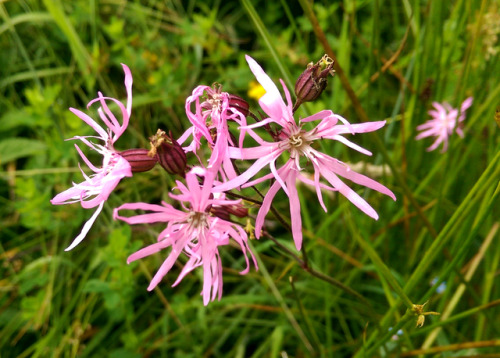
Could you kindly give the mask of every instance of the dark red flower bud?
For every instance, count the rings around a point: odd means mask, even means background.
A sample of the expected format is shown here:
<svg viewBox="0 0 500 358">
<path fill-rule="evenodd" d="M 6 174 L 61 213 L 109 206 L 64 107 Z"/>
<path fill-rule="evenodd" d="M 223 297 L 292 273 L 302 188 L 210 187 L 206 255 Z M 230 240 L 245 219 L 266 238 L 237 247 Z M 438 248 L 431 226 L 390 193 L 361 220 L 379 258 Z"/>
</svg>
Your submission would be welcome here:
<svg viewBox="0 0 500 358">
<path fill-rule="evenodd" d="M 228 211 L 222 206 L 212 206 L 210 210 L 210 214 L 211 213 L 215 216 L 221 219 L 228 221 L 230 220 L 230 216 Z"/>
<path fill-rule="evenodd" d="M 146 149 L 135 148 L 131 149 L 125 150 L 119 153 L 122 157 L 128 161 L 131 167 L 133 173 L 149 171 L 154 167 L 158 160 L 158 156 L 149 156 L 149 151 Z"/>
<path fill-rule="evenodd" d="M 158 130 L 156 134 L 150 138 L 151 148 L 148 155 L 152 156 L 157 155 L 159 164 L 170 174 L 177 174 L 184 176 L 186 171 L 187 161 L 186 155 L 183 149 L 173 137 L 170 132 L 168 136 L 163 130 Z"/>
<path fill-rule="evenodd" d="M 227 210 L 230 214 L 234 215 L 240 218 L 243 218 L 248 216 L 248 209 L 243 206 L 243 204 L 239 203 L 240 204 L 228 205 L 225 206 Z"/>
<path fill-rule="evenodd" d="M 228 94 L 229 102 L 229 107 L 236 109 L 238 111 L 246 117 L 249 113 L 249 104 L 242 98 L 236 95 L 230 94 Z"/>
<path fill-rule="evenodd" d="M 294 106 L 294 112 L 302 103 L 316 100 L 321 94 L 327 86 L 327 78 L 329 74 L 333 76 L 334 74 L 333 67 L 334 61 L 325 54 L 322 59 L 315 64 L 309 63 L 306 70 L 298 77 L 295 86 L 295 93 L 297 97 L 297 101 Z"/>
<path fill-rule="evenodd" d="M 229 205 L 217 206 L 212 206 L 210 212 L 214 215 L 224 220 L 229 221 L 230 219 L 230 214 L 234 215 L 240 218 L 243 218 L 248 216 L 248 209 L 246 208 L 240 203 L 240 204 Z"/>
</svg>

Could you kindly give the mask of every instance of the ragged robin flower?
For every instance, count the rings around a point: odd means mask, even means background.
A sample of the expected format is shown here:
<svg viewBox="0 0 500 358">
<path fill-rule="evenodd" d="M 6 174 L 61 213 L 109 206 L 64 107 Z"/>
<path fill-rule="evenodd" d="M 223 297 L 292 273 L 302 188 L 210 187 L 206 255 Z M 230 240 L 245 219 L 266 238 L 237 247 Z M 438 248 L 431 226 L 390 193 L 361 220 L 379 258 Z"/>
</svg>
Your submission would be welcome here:
<svg viewBox="0 0 500 358">
<path fill-rule="evenodd" d="M 194 89 L 191 96 L 187 97 L 185 108 L 186 114 L 192 125 L 178 140 L 178 143 L 182 145 L 191 135 L 193 139 L 192 142 L 184 148 L 186 152 L 195 152 L 200 148 L 202 137 L 206 140 L 212 152 L 208 162 L 207 169 L 221 173 L 223 177 L 232 178 L 236 177 L 236 172 L 228 156 L 227 150 L 229 146 L 242 145 L 245 134 L 243 129 L 240 134 L 239 142 L 235 143 L 229 131 L 228 121 L 233 121 L 242 126 L 246 126 L 246 116 L 248 113 L 248 105 L 242 98 L 222 91 L 222 87 L 218 84 L 214 84 L 213 87 L 203 86 L 199 86 Z"/>
<path fill-rule="evenodd" d="M 195 168 L 190 172 L 186 174 L 186 185 L 177 180 L 177 189 L 181 194 L 169 194 L 171 198 L 180 202 L 184 210 L 179 210 L 164 202 L 160 205 L 141 203 L 130 203 L 124 204 L 114 210 L 114 218 L 122 220 L 129 224 L 154 223 L 162 222 L 167 224 L 166 228 L 158 235 L 158 242 L 148 246 L 131 255 L 127 261 L 129 263 L 164 250 L 170 248 L 170 252 L 148 286 L 148 291 L 154 289 L 171 269 L 180 255 L 184 253 L 189 258 L 177 279 L 172 286 L 176 286 L 187 274 L 199 266 L 203 267 L 203 288 L 202 293 L 204 306 L 216 298 L 220 300 L 222 293 L 222 265 L 218 247 L 229 244 L 230 239 L 234 240 L 242 250 L 247 266 L 240 274 L 246 274 L 249 269 L 249 261 L 247 255 L 247 235 L 244 229 L 239 225 L 211 215 L 210 210 L 213 206 L 232 206 L 240 204 L 240 200 L 227 200 L 223 198 L 215 198 L 212 192 L 214 172 Z M 129 217 L 119 215 L 122 210 L 143 210 L 147 213 Z M 200 185 L 196 173 L 205 175 L 203 185 Z M 255 257 L 250 253 L 257 268 Z"/>
<path fill-rule="evenodd" d="M 446 102 L 442 104 L 433 101 L 433 106 L 435 109 L 428 112 L 432 118 L 425 123 L 417 126 L 417 130 L 422 131 L 414 139 L 419 140 L 428 137 L 435 137 L 436 139 L 432 145 L 426 150 L 429 151 L 435 150 L 443 142 L 443 147 L 441 152 L 447 151 L 449 138 L 453 134 L 453 130 L 461 137 L 465 136 L 462 130 L 462 123 L 465 119 L 465 112 L 472 104 L 473 98 L 469 96 L 462 104 L 460 108 L 460 114 L 458 109 L 453 108 Z"/>
<path fill-rule="evenodd" d="M 394 194 L 385 186 L 361 174 L 354 172 L 343 162 L 313 148 L 312 144 L 317 140 L 330 139 L 338 141 L 366 155 L 372 154 L 341 135 L 370 132 L 384 127 L 385 121 L 356 124 L 351 125 L 345 119 L 329 110 L 324 110 L 296 122 L 293 116 L 292 103 L 289 91 L 281 80 L 287 101 L 286 105 L 277 87 L 256 61 L 246 55 L 247 61 L 253 73 L 267 93 L 259 99 L 260 106 L 269 117 L 245 128 L 260 145 L 252 148 L 228 148 L 232 159 L 257 159 L 242 175 L 214 187 L 214 191 L 226 191 L 240 186 L 247 187 L 271 179 L 275 179 L 264 198 L 263 203 L 258 213 L 255 225 L 255 236 L 260 237 L 265 217 L 270 209 L 272 201 L 280 188 L 286 193 L 290 201 L 291 226 L 296 248 L 300 250 L 302 243 L 302 228 L 299 199 L 295 182 L 299 180 L 315 187 L 318 199 L 323 209 L 327 211 L 321 194 L 322 189 L 338 191 L 362 211 L 374 219 L 378 219 L 378 214 L 364 199 L 342 181 L 339 176 L 387 195 L 396 200 Z M 273 142 L 264 141 L 252 129 L 268 124 L 274 124 L 280 127 L 278 138 Z M 314 171 L 314 181 L 301 174 L 304 169 L 300 161 L 304 157 L 312 164 Z M 282 167 L 277 168 L 275 161 L 285 153 L 289 154 L 288 159 Z M 250 181 L 260 170 L 268 166 L 271 172 L 257 179 Z M 303 128 L 304 123 L 320 121 L 314 129 L 308 130 Z M 326 183 L 320 182 L 322 176 Z"/>
<path fill-rule="evenodd" d="M 127 128 L 132 108 L 132 76 L 130 70 L 126 65 L 122 64 L 125 75 L 125 86 L 127 94 L 127 101 L 126 106 L 116 99 L 104 96 L 98 91 L 98 97 L 89 102 L 88 107 L 99 101 L 98 113 L 107 128 L 105 129 L 89 116 L 78 109 L 70 108 L 72 112 L 97 132 L 98 136 L 77 136 L 70 139 L 78 139 L 93 150 L 102 155 L 102 163 L 100 167 L 92 164 L 79 147 L 74 144 L 84 163 L 95 173 L 89 176 L 82 170 L 85 180 L 79 184 L 73 183 L 72 187 L 54 197 L 50 202 L 55 205 L 61 205 L 79 202 L 84 209 L 98 208 L 84 225 L 80 233 L 65 251 L 71 250 L 83 240 L 91 228 L 109 196 L 123 177 L 132 177 L 131 164 L 114 148 L 114 144 Z M 121 124 L 108 107 L 107 101 L 114 102 L 120 110 L 122 118 Z M 96 139 L 102 143 L 95 142 Z"/>
</svg>

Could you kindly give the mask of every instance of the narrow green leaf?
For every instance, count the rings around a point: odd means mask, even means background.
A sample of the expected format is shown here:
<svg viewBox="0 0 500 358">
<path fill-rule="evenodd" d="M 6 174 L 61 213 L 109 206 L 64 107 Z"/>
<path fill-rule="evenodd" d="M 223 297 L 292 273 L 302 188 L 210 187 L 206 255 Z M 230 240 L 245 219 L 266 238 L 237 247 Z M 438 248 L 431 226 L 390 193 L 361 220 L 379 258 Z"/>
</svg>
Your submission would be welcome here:
<svg viewBox="0 0 500 358">
<path fill-rule="evenodd" d="M 10 138 L 0 141 L 0 166 L 8 162 L 18 159 L 18 158 L 30 156 L 38 154 L 46 149 L 46 144 L 41 141 L 32 139 L 20 138 Z"/>
</svg>

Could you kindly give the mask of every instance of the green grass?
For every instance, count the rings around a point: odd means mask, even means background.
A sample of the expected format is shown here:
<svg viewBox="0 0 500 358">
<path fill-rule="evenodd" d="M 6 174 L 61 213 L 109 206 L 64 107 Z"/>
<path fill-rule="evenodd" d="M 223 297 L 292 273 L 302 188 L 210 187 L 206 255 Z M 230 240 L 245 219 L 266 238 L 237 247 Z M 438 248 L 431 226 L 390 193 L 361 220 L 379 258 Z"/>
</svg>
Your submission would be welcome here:
<svg viewBox="0 0 500 358">
<path fill-rule="evenodd" d="M 499 226 L 500 130 L 494 120 L 500 96 L 500 67 L 498 35 L 500 5 L 495 0 L 417 1 L 404 0 L 342 1 L 234 1 L 25 1 L 0 2 L 0 357 L 302 357 L 497 356 L 500 349 L 500 240 Z M 396 202 L 373 191 L 353 186 L 377 211 L 381 219 L 373 221 L 338 194 L 324 199 L 329 213 L 324 213 L 310 189 L 300 185 L 306 256 L 295 250 L 291 236 L 270 213 L 266 224 L 275 239 L 251 240 L 261 269 L 240 277 L 244 262 L 238 250 L 226 246 L 221 252 L 224 269 L 224 295 L 204 308 L 201 295 L 202 272 L 189 275 L 175 288 L 170 287 L 181 268 L 180 263 L 152 293 L 145 289 L 164 257 L 160 254 L 126 265 L 129 254 L 154 241 L 162 225 L 132 226 L 112 220 L 112 209 L 126 202 L 164 200 L 175 179 L 157 169 L 122 181 L 84 242 L 70 252 L 64 251 L 92 213 L 77 205 L 51 206 L 49 199 L 80 179 L 77 154 L 68 138 L 93 132 L 67 109 L 84 107 L 99 91 L 122 100 L 126 96 L 120 62 L 129 65 L 134 77 L 132 118 L 128 130 L 116 144 L 119 149 L 148 146 L 148 138 L 160 127 L 179 136 L 188 125 L 183 103 L 196 85 L 220 82 L 225 90 L 245 97 L 253 78 L 243 54 L 252 55 L 275 81 L 282 77 L 290 88 L 308 63 L 327 53 L 337 59 L 337 72 L 318 101 L 302 106 L 296 114 L 301 117 L 328 108 L 353 122 L 387 120 L 387 125 L 375 134 L 356 135 L 352 140 L 375 154 L 370 158 L 326 140 L 321 149 L 345 163 L 361 162 L 387 168 L 380 174 L 367 173 L 396 193 Z M 448 102 L 456 108 L 468 96 L 475 97 L 465 122 L 465 139 L 453 136 L 447 153 L 425 151 L 432 140 L 415 141 L 416 126 L 427 120 L 432 101 Z M 424 327 L 416 328 L 417 316 L 411 308 L 426 303 L 425 310 L 440 312 L 440 316 L 426 315 Z M 288 218 L 288 199 L 281 192 L 275 202 L 276 209 Z"/>
</svg>

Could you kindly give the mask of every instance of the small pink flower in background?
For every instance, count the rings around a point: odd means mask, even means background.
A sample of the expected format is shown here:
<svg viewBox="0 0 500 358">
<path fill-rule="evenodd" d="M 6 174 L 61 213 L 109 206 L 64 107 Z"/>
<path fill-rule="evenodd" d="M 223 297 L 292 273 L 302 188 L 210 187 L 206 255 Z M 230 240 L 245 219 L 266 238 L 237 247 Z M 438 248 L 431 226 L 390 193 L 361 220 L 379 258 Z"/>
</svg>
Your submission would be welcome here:
<svg viewBox="0 0 500 358">
<path fill-rule="evenodd" d="M 100 91 L 97 98 L 89 102 L 88 107 L 97 102 L 102 106 L 98 108 L 99 116 L 106 126 L 106 130 L 89 116 L 78 109 L 70 108 L 72 112 L 96 131 L 99 136 L 77 136 L 70 139 L 79 139 L 86 145 L 103 156 L 102 167 L 95 167 L 84 154 L 79 147 L 75 144 L 76 149 L 85 163 L 95 173 L 89 176 L 82 171 L 85 181 L 78 184 L 74 183 L 72 187 L 54 197 L 50 202 L 55 205 L 60 205 L 80 202 L 82 207 L 86 209 L 97 207 L 96 211 L 84 225 L 81 232 L 66 250 L 71 250 L 83 240 L 102 210 L 104 203 L 123 177 L 132 177 L 131 165 L 114 149 L 114 144 L 127 128 L 132 108 L 132 76 L 130 70 L 126 65 L 122 64 L 125 75 L 125 84 L 127 95 L 127 102 L 126 106 L 116 99 L 103 96 Z M 111 101 L 118 105 L 122 116 L 122 124 L 118 121 L 107 105 L 106 101 Z M 92 139 L 101 140 L 103 144 L 93 143 Z"/>
<path fill-rule="evenodd" d="M 228 121 L 233 120 L 241 126 L 246 126 L 246 113 L 241 113 L 249 110 L 247 105 L 242 98 L 221 91 L 221 86 L 214 85 L 214 88 L 206 86 L 199 86 L 194 89 L 191 96 L 187 98 L 185 107 L 187 116 L 192 125 L 178 140 L 178 144 L 183 144 L 189 136 L 193 137 L 191 144 L 184 148 L 186 152 L 190 151 L 195 152 L 200 148 L 202 138 L 206 139 L 212 151 L 207 168 L 216 171 L 222 168 L 221 174 L 225 174 L 228 178 L 234 178 L 236 173 L 230 160 L 227 155 L 227 149 L 229 145 L 235 146 L 228 129 Z M 240 133 L 239 146 L 241 147 L 245 134 L 244 130 Z M 244 102 L 246 109 L 237 105 Z M 191 112 L 193 103 L 195 107 L 195 112 Z"/>
<path fill-rule="evenodd" d="M 155 288 L 169 271 L 182 252 L 189 258 L 183 269 L 172 286 L 176 286 L 186 275 L 198 266 L 203 266 L 203 286 L 202 293 L 204 306 L 218 297 L 219 301 L 222 295 L 222 267 L 218 247 L 228 245 L 230 237 L 240 246 L 248 266 L 239 274 L 246 274 L 249 269 L 249 261 L 246 253 L 248 249 L 257 268 L 255 258 L 247 245 L 247 235 L 243 228 L 237 224 L 209 215 L 211 206 L 237 205 L 241 200 L 232 201 L 221 198 L 215 199 L 212 192 L 214 173 L 208 170 L 204 172 L 205 178 L 204 183 L 201 187 L 195 173 L 201 174 L 198 167 L 186 175 L 187 186 L 177 180 L 177 188 L 181 193 L 177 195 L 169 194 L 171 198 L 182 202 L 183 212 L 164 202 L 160 205 L 141 203 L 127 203 L 114 210 L 114 218 L 122 220 L 130 224 L 166 222 L 168 226 L 158 235 L 158 242 L 142 249 L 131 255 L 127 261 L 129 263 L 156 253 L 171 246 L 170 253 L 153 278 L 148 288 L 148 292 Z M 144 210 L 149 213 L 128 217 L 119 216 L 119 210 Z M 184 203 L 190 204 L 185 207 Z"/>
<path fill-rule="evenodd" d="M 359 195 L 340 180 L 340 176 L 389 196 L 395 200 L 395 196 L 388 188 L 369 178 L 353 171 L 345 163 L 318 151 L 311 146 L 314 141 L 325 138 L 336 140 L 366 155 L 371 155 L 370 152 L 344 138 L 342 134 L 351 134 L 375 131 L 384 126 L 385 121 L 350 125 L 345 119 L 329 110 L 325 110 L 303 119 L 297 124 L 293 118 L 292 103 L 289 91 L 281 80 L 288 104 L 285 104 L 277 87 L 256 61 L 246 55 L 247 61 L 256 78 L 266 91 L 265 95 L 260 98 L 259 104 L 269 117 L 253 125 L 244 127 L 260 146 L 252 148 L 229 148 L 230 157 L 236 159 L 257 159 L 246 171 L 239 176 L 215 187 L 214 191 L 226 191 L 240 186 L 247 187 L 272 178 L 277 179 L 271 186 L 264 199 L 256 219 L 255 230 L 256 238 L 260 237 L 265 217 L 270 209 L 271 202 L 281 187 L 289 198 L 293 238 L 297 249 L 302 247 L 302 228 L 300 210 L 300 203 L 296 187 L 296 180 L 315 186 L 318 199 L 323 209 L 327 211 L 322 198 L 321 189 L 338 191 L 365 213 L 375 219 L 379 219 L 376 211 Z M 266 142 L 256 135 L 253 129 L 273 122 L 281 127 L 275 142 Z M 302 171 L 300 157 L 305 157 L 314 167 L 314 180 L 308 179 L 300 173 Z M 276 169 L 276 160 L 286 151 L 289 155 L 289 160 L 280 168 Z M 266 166 L 269 166 L 271 173 L 250 182 L 248 181 Z M 304 123 L 321 120 L 314 129 L 307 131 L 302 128 Z M 320 177 L 324 178 L 329 184 L 320 183 Z"/>
<path fill-rule="evenodd" d="M 443 147 L 441 152 L 445 152 L 448 147 L 448 139 L 450 135 L 452 135 L 454 130 L 462 139 L 464 135 L 460 124 L 465 120 L 465 112 L 472 104 L 473 98 L 469 97 L 462 103 L 459 116 L 459 110 L 453 108 L 446 102 L 441 105 L 439 102 L 433 102 L 433 106 L 435 109 L 428 112 L 432 118 L 425 123 L 417 126 L 417 130 L 422 131 L 415 137 L 416 141 L 426 137 L 436 137 L 435 142 L 426 150 L 429 151 L 435 150 L 443 142 Z"/>
</svg>

